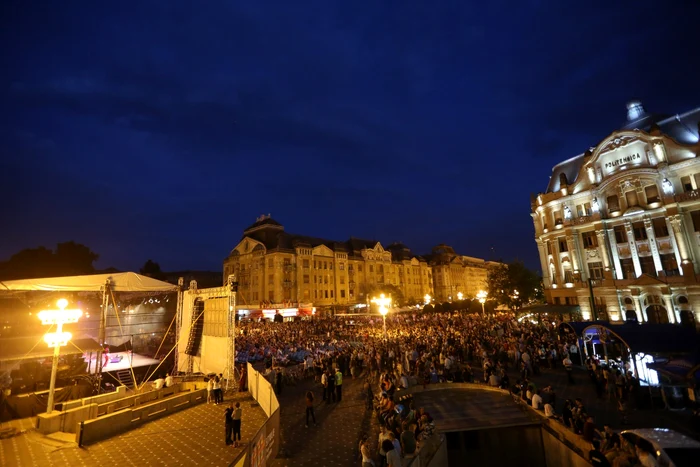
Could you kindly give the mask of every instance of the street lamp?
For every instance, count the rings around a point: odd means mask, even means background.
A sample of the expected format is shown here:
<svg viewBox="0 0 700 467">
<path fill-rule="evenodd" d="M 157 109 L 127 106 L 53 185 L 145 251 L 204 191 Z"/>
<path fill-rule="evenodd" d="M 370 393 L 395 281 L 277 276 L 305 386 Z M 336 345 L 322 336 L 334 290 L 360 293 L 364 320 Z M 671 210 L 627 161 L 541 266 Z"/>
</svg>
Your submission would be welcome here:
<svg viewBox="0 0 700 467">
<path fill-rule="evenodd" d="M 482 314 L 485 314 L 485 302 L 488 295 L 489 294 L 485 291 L 482 290 L 477 293 L 477 298 L 480 303 L 481 303 L 482 309 Z"/>
<path fill-rule="evenodd" d="M 459 301 L 463 300 L 463 294 L 462 292 L 458 292 L 457 297 Z"/>
<path fill-rule="evenodd" d="M 38 316 L 44 325 L 56 325 L 56 332 L 52 333 L 48 333 L 44 335 L 44 340 L 50 348 L 53 347 L 54 351 L 53 355 L 49 394 L 47 408 L 47 413 L 51 413 L 54 408 L 54 402 L 55 384 L 59 355 L 61 346 L 65 346 L 72 337 L 71 332 L 63 332 L 62 325 L 69 323 L 76 323 L 82 314 L 82 311 L 78 309 L 66 309 L 68 302 L 65 298 L 57 301 L 58 310 L 44 310 L 39 312 Z"/>
<path fill-rule="evenodd" d="M 387 336 L 386 325 L 386 316 L 389 311 L 387 307 L 391 302 L 391 298 L 386 297 L 382 293 L 379 298 L 372 299 L 372 302 L 377 304 L 379 307 L 379 312 L 383 318 L 383 330 L 384 340 Z"/>
<path fill-rule="evenodd" d="M 427 293 L 424 297 L 425 305 L 427 305 L 431 303 L 431 301 L 432 297 L 428 294 Z"/>
</svg>

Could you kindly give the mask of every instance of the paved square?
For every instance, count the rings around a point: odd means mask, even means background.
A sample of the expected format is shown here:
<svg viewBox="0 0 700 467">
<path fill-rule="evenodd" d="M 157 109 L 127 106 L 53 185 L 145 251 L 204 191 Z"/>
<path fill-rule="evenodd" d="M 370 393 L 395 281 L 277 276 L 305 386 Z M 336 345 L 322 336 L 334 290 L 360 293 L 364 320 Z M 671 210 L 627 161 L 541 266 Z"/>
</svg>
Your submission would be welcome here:
<svg viewBox="0 0 700 467">
<path fill-rule="evenodd" d="M 224 411 L 230 400 L 240 401 L 243 410 L 242 441 L 247 444 L 267 419 L 260 406 L 251 407 L 252 398 L 245 392 L 227 398 L 223 405 L 202 404 L 145 424 L 121 435 L 81 448 L 68 439 L 57 436 L 44 437 L 34 430 L 28 419 L 22 421 L 25 433 L 6 440 L 0 440 L 0 466 L 40 466 L 81 466 L 112 465 L 141 467 L 154 465 L 173 466 L 190 466 L 197 465 L 228 466 L 243 449 L 225 446 Z"/>
</svg>

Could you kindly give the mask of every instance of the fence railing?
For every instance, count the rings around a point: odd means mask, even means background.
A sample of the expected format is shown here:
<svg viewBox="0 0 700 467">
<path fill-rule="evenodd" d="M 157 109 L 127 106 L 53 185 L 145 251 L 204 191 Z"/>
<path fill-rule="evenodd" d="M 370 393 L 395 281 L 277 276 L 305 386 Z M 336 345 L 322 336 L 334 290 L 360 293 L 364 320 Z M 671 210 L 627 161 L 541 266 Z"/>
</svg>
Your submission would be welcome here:
<svg viewBox="0 0 700 467">
<path fill-rule="evenodd" d="M 248 362 L 247 367 L 247 383 L 249 392 L 268 417 L 265 423 L 252 438 L 252 442 L 248 444 L 244 450 L 234 461 L 228 464 L 232 467 L 260 467 L 270 465 L 277 455 L 280 447 L 280 411 L 279 404 L 271 383 Z"/>
</svg>

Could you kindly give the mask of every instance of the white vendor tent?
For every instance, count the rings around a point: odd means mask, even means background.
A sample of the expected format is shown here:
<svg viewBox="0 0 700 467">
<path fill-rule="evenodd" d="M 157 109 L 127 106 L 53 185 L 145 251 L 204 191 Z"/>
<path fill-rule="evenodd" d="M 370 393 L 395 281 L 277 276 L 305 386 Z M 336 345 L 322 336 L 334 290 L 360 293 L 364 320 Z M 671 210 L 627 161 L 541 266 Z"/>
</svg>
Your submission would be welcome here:
<svg viewBox="0 0 700 467">
<path fill-rule="evenodd" d="M 105 284 L 109 284 L 109 289 L 114 292 L 178 292 L 179 286 L 131 272 L 103 274 L 46 278 L 0 281 L 0 292 L 5 291 L 57 291 L 61 292 L 72 291 L 93 291 L 97 292 L 104 291 Z"/>
</svg>

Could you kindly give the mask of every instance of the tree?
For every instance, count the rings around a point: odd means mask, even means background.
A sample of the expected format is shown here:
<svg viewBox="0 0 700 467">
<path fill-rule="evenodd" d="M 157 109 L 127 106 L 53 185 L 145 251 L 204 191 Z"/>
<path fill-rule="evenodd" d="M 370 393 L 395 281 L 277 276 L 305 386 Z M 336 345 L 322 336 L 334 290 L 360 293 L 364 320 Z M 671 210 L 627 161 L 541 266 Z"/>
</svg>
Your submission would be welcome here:
<svg viewBox="0 0 700 467">
<path fill-rule="evenodd" d="M 0 264 L 0 278 L 5 280 L 46 277 L 54 277 L 89 274 L 95 271 L 93 264 L 100 256 L 92 252 L 89 247 L 70 241 L 57 244 L 56 250 L 52 251 L 43 246 L 25 249 L 11 256 L 9 260 Z"/>
<path fill-rule="evenodd" d="M 148 259 L 144 265 L 140 270 L 140 274 L 159 280 L 165 280 L 165 275 L 162 271 L 159 263 L 155 262 L 150 259 Z"/>
<path fill-rule="evenodd" d="M 528 304 L 542 299 L 542 281 L 540 276 L 536 273 L 526 268 L 524 264 L 520 261 L 515 261 L 508 264 L 503 264 L 493 268 L 489 273 L 487 281 L 488 299 L 492 300 L 501 305 L 505 305 L 513 309 L 521 307 L 524 304 Z"/>
<path fill-rule="evenodd" d="M 378 296 L 383 293 L 386 296 L 391 296 L 392 300 L 397 306 L 405 306 L 405 300 L 402 291 L 398 286 L 391 284 L 372 284 L 370 285 L 362 284 L 360 289 L 362 293 L 366 294 L 365 297 L 369 296 L 370 300 Z"/>
</svg>

